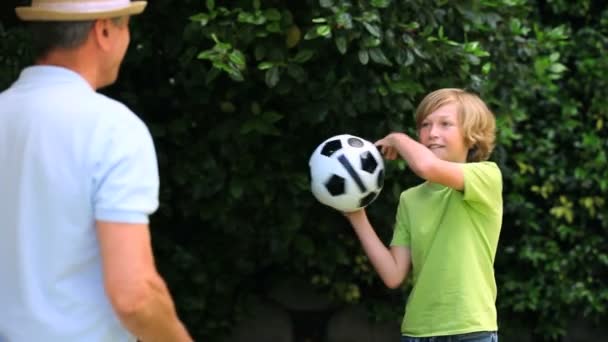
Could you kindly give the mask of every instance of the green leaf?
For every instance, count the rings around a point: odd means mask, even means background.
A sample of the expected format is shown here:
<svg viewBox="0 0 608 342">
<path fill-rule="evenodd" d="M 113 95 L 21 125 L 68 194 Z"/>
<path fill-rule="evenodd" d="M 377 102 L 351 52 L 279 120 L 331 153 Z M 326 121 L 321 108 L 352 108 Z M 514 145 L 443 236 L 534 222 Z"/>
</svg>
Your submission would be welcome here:
<svg viewBox="0 0 608 342">
<path fill-rule="evenodd" d="M 373 48 L 369 50 L 370 58 L 376 63 L 389 66 L 392 66 L 392 63 L 388 60 L 383 51 L 379 48 Z"/>
<path fill-rule="evenodd" d="M 229 54 L 229 57 L 230 61 L 234 63 L 241 70 L 245 68 L 246 64 L 245 56 L 242 52 L 238 50 L 235 50 Z"/>
<path fill-rule="evenodd" d="M 283 115 L 277 112 L 273 111 L 267 111 L 269 112 L 265 112 L 262 114 L 262 118 L 265 122 L 270 123 L 274 123 L 280 120 L 284 117 Z"/>
<path fill-rule="evenodd" d="M 255 13 L 255 14 L 247 12 L 240 12 L 238 16 L 237 17 L 237 22 L 246 23 L 256 25 L 261 25 L 265 23 L 266 23 L 266 18 L 260 13 Z"/>
<path fill-rule="evenodd" d="M 266 18 L 267 19 L 271 21 L 277 21 L 281 20 L 281 15 L 280 11 L 275 8 L 271 8 L 264 11 L 264 15 Z"/>
<path fill-rule="evenodd" d="M 408 31 L 412 31 L 417 30 L 420 28 L 420 24 L 417 22 L 413 21 L 405 24 L 400 24 L 396 25 L 399 26 L 403 28 L 404 30 Z"/>
<path fill-rule="evenodd" d="M 362 40 L 362 44 L 361 44 L 363 47 L 372 48 L 380 46 L 382 41 L 378 38 L 370 35 L 371 36 L 367 36 Z"/>
<path fill-rule="evenodd" d="M 315 27 L 314 27 L 307 31 L 308 32 L 304 35 L 304 39 L 307 40 L 311 40 L 316 38 L 320 36 L 319 35 L 317 32 L 317 28 Z"/>
<path fill-rule="evenodd" d="M 482 73 L 485 75 L 489 74 L 492 69 L 492 65 L 489 61 L 482 66 Z"/>
<path fill-rule="evenodd" d="M 369 58 L 368 50 L 362 49 L 358 51 L 358 57 L 361 64 L 366 65 L 368 64 Z"/>
<path fill-rule="evenodd" d="M 281 32 L 282 31 L 281 29 L 280 22 L 272 22 L 266 25 L 266 29 L 268 32 L 277 33 Z"/>
<path fill-rule="evenodd" d="M 319 3 L 322 8 L 331 8 L 329 7 L 333 6 L 333 0 L 319 0 Z"/>
<path fill-rule="evenodd" d="M 555 63 L 550 66 L 550 71 L 554 73 L 562 73 L 567 70 L 567 67 L 564 65 L 560 63 Z"/>
<path fill-rule="evenodd" d="M 329 25 L 321 25 L 316 28 L 316 32 L 319 36 L 326 37 L 330 37 L 331 35 L 331 29 Z"/>
<path fill-rule="evenodd" d="M 347 42 L 345 37 L 343 36 L 337 36 L 335 40 L 336 46 L 339 51 L 342 55 L 346 54 L 347 50 Z"/>
<path fill-rule="evenodd" d="M 233 67 L 229 67 L 225 69 L 223 69 L 227 72 L 231 79 L 240 82 L 244 81 L 244 77 L 242 73 L 239 69 Z"/>
<path fill-rule="evenodd" d="M 265 82 L 269 88 L 273 88 L 276 86 L 280 79 L 280 75 L 279 68 L 275 66 L 267 70 L 265 74 Z"/>
<path fill-rule="evenodd" d="M 381 36 L 381 32 L 379 27 L 375 25 L 370 24 L 366 22 L 363 22 L 363 24 L 367 31 L 375 37 L 380 38 Z"/>
<path fill-rule="evenodd" d="M 413 93 L 420 90 L 417 84 L 418 83 L 413 82 L 410 80 L 403 80 L 393 81 L 387 80 L 387 84 L 389 85 L 391 92 L 398 94 L 404 94 Z"/>
<path fill-rule="evenodd" d="M 195 22 L 199 22 L 201 26 L 206 26 L 208 23 L 210 18 L 208 14 L 204 13 L 201 13 L 194 15 L 189 18 L 190 20 Z"/>
<path fill-rule="evenodd" d="M 314 50 L 306 49 L 304 50 L 300 50 L 292 60 L 297 63 L 304 63 L 311 59 L 314 55 L 315 54 Z"/>
<path fill-rule="evenodd" d="M 466 55 L 466 58 L 469 63 L 473 65 L 476 65 L 480 64 L 480 60 L 477 56 L 473 55 Z"/>
<path fill-rule="evenodd" d="M 263 62 L 259 64 L 258 67 L 259 70 L 266 70 L 271 68 L 275 66 L 276 64 L 273 62 Z"/>
<path fill-rule="evenodd" d="M 387 96 L 389 94 L 389 90 L 385 86 L 381 86 L 377 88 L 378 92 L 381 96 Z"/>
<path fill-rule="evenodd" d="M 410 51 L 406 51 L 406 58 L 403 64 L 405 66 L 409 66 L 413 64 L 415 60 L 414 54 Z"/>
<path fill-rule="evenodd" d="M 389 6 L 390 4 L 390 0 L 371 0 L 371 5 L 374 7 L 381 8 L 385 8 Z"/>
<path fill-rule="evenodd" d="M 349 30 L 353 28 L 352 20 L 352 16 L 349 13 L 343 12 L 336 16 L 336 22 L 337 28 Z"/>
<path fill-rule="evenodd" d="M 197 56 L 198 59 L 213 59 L 217 54 L 218 53 L 213 50 L 207 50 L 200 52 Z"/>
<path fill-rule="evenodd" d="M 213 0 L 206 0 L 206 6 L 209 11 L 213 11 L 215 7 L 215 1 Z"/>
<path fill-rule="evenodd" d="M 212 68 L 206 75 L 205 78 L 205 84 L 208 85 L 212 83 L 220 74 L 221 72 L 222 71 L 216 68 Z"/>
</svg>

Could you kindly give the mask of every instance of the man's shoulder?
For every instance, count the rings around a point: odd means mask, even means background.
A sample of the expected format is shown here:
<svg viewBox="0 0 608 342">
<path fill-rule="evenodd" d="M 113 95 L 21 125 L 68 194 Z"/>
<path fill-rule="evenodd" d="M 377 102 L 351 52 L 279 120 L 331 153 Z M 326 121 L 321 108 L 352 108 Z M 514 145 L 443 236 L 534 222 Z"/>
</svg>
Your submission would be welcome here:
<svg viewBox="0 0 608 342">
<path fill-rule="evenodd" d="M 99 106 L 96 108 L 104 109 L 110 113 L 117 113 L 114 115 L 129 116 L 134 116 L 135 114 L 123 103 L 119 101 L 104 94 L 97 92 L 95 92 L 90 96 L 94 103 L 93 104 Z"/>
<path fill-rule="evenodd" d="M 127 126 L 132 125 L 140 126 L 141 125 L 145 125 L 142 119 L 131 110 L 128 106 L 121 102 L 106 95 L 99 93 L 93 93 L 90 104 L 90 109 L 95 112 L 100 116 L 101 121 L 109 123 L 116 123 Z"/>
</svg>

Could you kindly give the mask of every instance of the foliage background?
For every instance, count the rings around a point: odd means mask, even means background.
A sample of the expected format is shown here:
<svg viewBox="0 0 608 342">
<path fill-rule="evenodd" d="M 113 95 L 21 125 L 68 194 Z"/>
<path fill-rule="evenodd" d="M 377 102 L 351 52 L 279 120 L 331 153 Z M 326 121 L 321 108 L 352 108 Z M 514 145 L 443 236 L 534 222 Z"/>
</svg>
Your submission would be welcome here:
<svg viewBox="0 0 608 342">
<path fill-rule="evenodd" d="M 398 129 L 414 134 L 413 111 L 424 94 L 439 87 L 463 87 L 479 93 L 493 109 L 498 119 L 498 145 L 492 159 L 500 164 L 504 177 L 505 218 L 496 263 L 501 331 L 529 330 L 537 341 L 562 339 L 574 318 L 597 324 L 605 320 L 608 300 L 608 223 L 605 199 L 608 194 L 607 134 L 608 6 L 601 1 L 519 0 L 450 1 L 339 0 L 289 1 L 284 0 L 182 1 L 152 0 L 144 15 L 133 19 L 132 44 L 117 84 L 103 91 L 125 102 L 148 123 L 157 144 L 162 181 L 161 207 L 152 220 L 157 261 L 174 294 L 182 317 L 199 340 L 214 341 L 228 334 L 233 323 L 244 317 L 254 298 L 285 277 L 297 277 L 331 298 L 335 304 L 364 303 L 374 320 L 400 319 L 405 292 L 385 290 L 374 274 L 353 233 L 340 215 L 316 203 L 309 191 L 307 161 L 317 144 L 329 136 L 347 132 L 373 140 Z M 11 13 L 15 1 L 2 4 L 0 22 L 0 87 L 5 88 L 32 59 L 24 30 Z M 369 210 L 374 226 L 385 241 L 389 240 L 399 192 L 420 182 L 401 161 L 388 164 L 385 189 Z"/>
</svg>

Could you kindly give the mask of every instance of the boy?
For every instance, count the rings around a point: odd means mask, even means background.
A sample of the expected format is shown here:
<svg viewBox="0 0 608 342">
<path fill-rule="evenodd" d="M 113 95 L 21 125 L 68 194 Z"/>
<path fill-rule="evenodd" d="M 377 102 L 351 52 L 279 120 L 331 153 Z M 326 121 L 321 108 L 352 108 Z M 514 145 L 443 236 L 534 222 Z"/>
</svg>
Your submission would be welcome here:
<svg viewBox="0 0 608 342">
<path fill-rule="evenodd" d="M 416 123 L 419 136 L 419 143 L 402 133 L 392 133 L 375 143 L 389 161 L 399 157 L 406 160 L 410 168 L 426 182 L 403 192 L 400 197 L 395 227 L 390 249 L 386 248 L 376 234 L 368 220 L 364 210 L 346 214 L 372 264 L 386 285 L 392 289 L 400 286 L 411 270 L 413 287 L 406 305 L 406 310 L 401 329 L 402 335 L 401 342 L 486 341 L 497 341 L 496 287 L 493 266 L 502 220 L 502 181 L 500 171 L 495 163 L 486 161 L 494 147 L 495 133 L 495 120 L 492 113 L 478 96 L 460 89 L 440 89 L 427 95 L 416 110 Z"/>
</svg>

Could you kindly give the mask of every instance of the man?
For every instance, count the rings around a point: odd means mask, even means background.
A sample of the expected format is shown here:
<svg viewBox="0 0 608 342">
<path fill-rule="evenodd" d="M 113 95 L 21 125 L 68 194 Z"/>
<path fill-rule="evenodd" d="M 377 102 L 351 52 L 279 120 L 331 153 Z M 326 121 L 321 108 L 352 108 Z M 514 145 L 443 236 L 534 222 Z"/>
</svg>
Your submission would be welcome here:
<svg viewBox="0 0 608 342">
<path fill-rule="evenodd" d="M 0 342 L 61 341 L 111 342 L 130 341 L 192 341 L 176 313 L 169 291 L 155 268 L 147 217 L 158 208 L 158 174 L 156 156 L 150 133 L 142 121 L 122 104 L 96 92 L 100 88 L 114 83 L 129 43 L 129 17 L 142 12 L 147 2 L 122 0 L 33 0 L 31 6 L 15 9 L 19 18 L 31 23 L 32 35 L 37 53 L 37 64 L 24 69 L 16 82 L 0 95 Z"/>
</svg>

